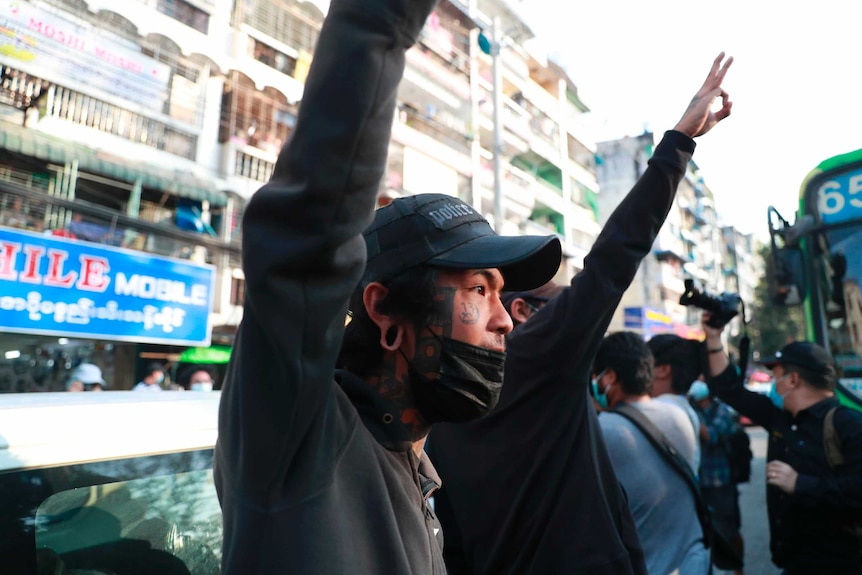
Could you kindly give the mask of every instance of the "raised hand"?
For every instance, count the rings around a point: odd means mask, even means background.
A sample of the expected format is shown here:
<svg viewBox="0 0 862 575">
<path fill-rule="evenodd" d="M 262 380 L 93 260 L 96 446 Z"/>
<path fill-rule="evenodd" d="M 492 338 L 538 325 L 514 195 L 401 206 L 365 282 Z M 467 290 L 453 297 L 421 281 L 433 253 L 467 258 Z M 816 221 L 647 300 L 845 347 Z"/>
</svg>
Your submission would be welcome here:
<svg viewBox="0 0 862 575">
<path fill-rule="evenodd" d="M 692 99 L 688 107 L 674 129 L 684 133 L 693 138 L 705 134 L 716 124 L 730 115 L 732 104 L 727 93 L 721 86 L 723 79 L 734 58 L 730 57 L 722 64 L 726 53 L 721 52 L 715 59 L 708 75 L 702 86 Z M 714 102 L 719 96 L 722 101 L 722 107 L 714 113 L 711 108 Z"/>
</svg>

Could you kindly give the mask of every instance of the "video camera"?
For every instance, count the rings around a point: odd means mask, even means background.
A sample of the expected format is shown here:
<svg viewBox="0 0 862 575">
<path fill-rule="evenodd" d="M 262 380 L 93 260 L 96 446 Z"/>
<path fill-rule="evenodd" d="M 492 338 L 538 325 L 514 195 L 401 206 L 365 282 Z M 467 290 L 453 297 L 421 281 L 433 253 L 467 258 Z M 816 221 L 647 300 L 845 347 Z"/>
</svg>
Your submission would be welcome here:
<svg viewBox="0 0 862 575">
<path fill-rule="evenodd" d="M 722 328 L 739 313 L 742 301 L 739 295 L 731 292 L 725 292 L 720 295 L 714 295 L 702 289 L 700 285 L 693 279 L 684 279 L 685 290 L 679 301 L 680 305 L 696 307 L 710 312 L 712 316 L 706 325 L 718 329 Z"/>
</svg>

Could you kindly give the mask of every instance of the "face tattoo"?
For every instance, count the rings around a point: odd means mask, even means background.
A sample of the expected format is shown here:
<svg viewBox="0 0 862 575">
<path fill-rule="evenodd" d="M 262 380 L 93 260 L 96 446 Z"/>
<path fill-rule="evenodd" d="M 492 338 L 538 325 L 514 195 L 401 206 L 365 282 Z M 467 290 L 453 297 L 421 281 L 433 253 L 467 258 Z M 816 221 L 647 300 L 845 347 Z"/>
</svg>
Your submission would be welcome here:
<svg viewBox="0 0 862 575">
<path fill-rule="evenodd" d="M 496 405 L 501 391 L 506 354 L 455 340 L 444 334 L 451 334 L 451 320 L 454 302 L 454 290 L 445 288 L 441 321 L 436 326 L 425 326 L 418 332 L 426 335 L 418 337 L 416 359 L 408 362 L 408 373 L 417 408 L 428 423 L 444 422 L 461 423 L 479 418 L 491 411 Z M 463 323 L 476 323 L 479 313 L 466 307 L 458 316 Z M 444 335 L 437 334 L 435 330 L 441 331 Z"/>
</svg>

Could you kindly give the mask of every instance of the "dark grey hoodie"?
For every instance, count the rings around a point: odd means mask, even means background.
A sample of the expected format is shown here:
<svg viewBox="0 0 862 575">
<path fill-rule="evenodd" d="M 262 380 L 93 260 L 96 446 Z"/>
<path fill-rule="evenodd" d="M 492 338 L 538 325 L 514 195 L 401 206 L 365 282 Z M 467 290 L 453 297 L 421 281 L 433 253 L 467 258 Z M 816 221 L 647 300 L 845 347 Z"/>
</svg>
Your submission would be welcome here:
<svg viewBox="0 0 862 575">
<path fill-rule="evenodd" d="M 280 154 L 272 179 L 253 196 L 243 220 L 243 257 L 247 291 L 243 321 L 239 329 L 222 393 L 215 459 L 215 478 L 224 517 L 223 573 L 249 575 L 265 573 L 318 574 L 444 574 L 437 524 L 425 500 L 436 484 L 436 473 L 413 453 L 409 437 L 399 426 L 395 408 L 350 374 L 334 374 L 350 295 L 364 270 L 366 250 L 361 234 L 371 221 L 386 160 L 398 85 L 403 73 L 406 49 L 413 44 L 434 4 L 434 0 L 333 0 L 321 33 L 292 138 Z"/>
</svg>

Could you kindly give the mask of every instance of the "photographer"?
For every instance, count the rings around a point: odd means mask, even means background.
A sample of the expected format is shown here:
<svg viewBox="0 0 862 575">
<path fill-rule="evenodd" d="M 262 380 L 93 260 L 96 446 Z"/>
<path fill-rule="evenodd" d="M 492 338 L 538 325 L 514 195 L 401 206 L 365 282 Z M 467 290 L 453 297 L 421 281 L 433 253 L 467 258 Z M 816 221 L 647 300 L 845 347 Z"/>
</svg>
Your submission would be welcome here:
<svg viewBox="0 0 862 575">
<path fill-rule="evenodd" d="M 705 371 L 702 355 L 702 347 L 699 342 L 683 338 L 673 334 L 661 334 L 649 339 L 648 344 L 654 356 L 655 369 L 651 395 L 658 400 L 673 404 L 685 411 L 690 421 L 696 438 L 700 436 L 701 418 L 689 402 L 687 394 L 693 382 L 699 379 Z M 714 295 L 706 291 L 694 279 L 685 279 L 685 290 L 679 301 L 681 305 L 692 306 L 705 310 L 711 327 L 719 331 L 739 313 L 742 302 L 737 294 L 726 292 L 719 295 Z M 701 462 L 701 447 L 697 444 L 693 469 L 698 475 Z M 719 340 L 718 348 L 722 348 Z"/>
<path fill-rule="evenodd" d="M 721 329 L 710 326 L 711 314 L 705 311 L 702 319 L 709 359 L 710 388 L 719 398 L 769 432 L 767 459 L 767 508 L 770 527 L 770 548 L 773 562 L 791 575 L 845 575 L 862 573 L 862 414 L 852 409 L 841 407 L 834 393 L 837 376 L 835 365 L 828 351 L 814 343 L 801 341 L 788 344 L 763 364 L 773 369 L 774 379 L 770 398 L 745 389 L 739 370 L 732 364 L 721 346 Z"/>
</svg>

